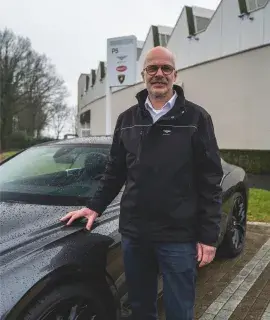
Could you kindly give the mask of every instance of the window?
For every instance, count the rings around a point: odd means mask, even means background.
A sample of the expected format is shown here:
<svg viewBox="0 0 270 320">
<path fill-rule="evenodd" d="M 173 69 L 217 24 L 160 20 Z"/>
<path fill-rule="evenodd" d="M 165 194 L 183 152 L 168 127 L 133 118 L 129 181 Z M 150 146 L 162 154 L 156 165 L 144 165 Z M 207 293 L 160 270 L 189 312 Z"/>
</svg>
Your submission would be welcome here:
<svg viewBox="0 0 270 320">
<path fill-rule="evenodd" d="M 137 46 L 137 60 L 139 60 L 142 50 L 142 48 L 138 48 Z"/>
<path fill-rule="evenodd" d="M 69 197 L 74 198 L 85 199 L 92 196 L 98 187 L 101 176 L 105 169 L 109 152 L 109 145 L 70 145 L 41 146 L 28 149 L 0 166 L 0 193 L 2 199 L 15 200 L 22 199 L 28 202 L 35 201 L 35 203 L 42 203 L 47 200 L 46 204 L 50 205 L 50 200 L 55 202 L 55 198 L 61 204 L 65 205 L 69 199 Z"/>
<path fill-rule="evenodd" d="M 196 16 L 194 16 L 196 32 L 198 32 L 202 31 L 206 29 L 209 23 L 210 19 L 208 18 Z"/>
<path fill-rule="evenodd" d="M 247 6 L 248 11 L 250 12 L 261 8 L 265 6 L 268 1 L 269 0 L 246 0 Z"/>
<path fill-rule="evenodd" d="M 86 124 L 90 124 L 91 118 L 91 110 L 87 110 L 89 111 L 86 111 L 80 114 L 80 122 L 82 125 L 88 123 Z"/>
<path fill-rule="evenodd" d="M 263 7 L 267 4 L 268 0 L 257 0 L 257 7 L 259 8 Z"/>
<path fill-rule="evenodd" d="M 89 128 L 83 127 L 85 128 L 81 128 L 81 137 L 87 137 L 91 136 L 91 129 Z"/>
<path fill-rule="evenodd" d="M 160 45 L 166 47 L 170 38 L 170 35 L 164 34 L 159 34 Z"/>
</svg>

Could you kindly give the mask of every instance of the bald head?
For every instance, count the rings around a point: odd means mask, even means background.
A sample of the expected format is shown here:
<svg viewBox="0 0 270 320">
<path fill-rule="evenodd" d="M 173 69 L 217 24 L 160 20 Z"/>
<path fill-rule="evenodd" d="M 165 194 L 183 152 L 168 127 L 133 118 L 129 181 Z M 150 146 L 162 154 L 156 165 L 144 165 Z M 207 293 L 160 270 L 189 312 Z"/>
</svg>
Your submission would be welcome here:
<svg viewBox="0 0 270 320">
<path fill-rule="evenodd" d="M 158 60 L 167 60 L 174 68 L 175 66 L 175 59 L 174 55 L 171 51 L 166 48 L 161 46 L 157 46 L 157 47 L 152 48 L 146 55 L 144 63 L 144 67 L 145 67 L 151 62 Z"/>
<path fill-rule="evenodd" d="M 142 76 L 147 88 L 152 103 L 163 104 L 171 98 L 173 94 L 173 85 L 176 79 L 177 73 L 175 69 L 175 59 L 173 53 L 164 47 L 159 46 L 151 49 L 147 54 L 145 58 L 144 65 L 142 72 Z"/>
</svg>

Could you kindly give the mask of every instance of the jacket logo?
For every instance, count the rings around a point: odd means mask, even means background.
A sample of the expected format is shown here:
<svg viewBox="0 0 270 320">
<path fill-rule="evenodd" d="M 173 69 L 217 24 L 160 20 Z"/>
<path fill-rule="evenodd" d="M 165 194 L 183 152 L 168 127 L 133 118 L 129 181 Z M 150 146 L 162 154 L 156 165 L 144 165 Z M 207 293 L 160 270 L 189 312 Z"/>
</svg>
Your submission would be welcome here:
<svg viewBox="0 0 270 320">
<path fill-rule="evenodd" d="M 171 131 L 172 130 L 167 129 L 163 129 L 163 135 L 170 135 Z"/>
</svg>

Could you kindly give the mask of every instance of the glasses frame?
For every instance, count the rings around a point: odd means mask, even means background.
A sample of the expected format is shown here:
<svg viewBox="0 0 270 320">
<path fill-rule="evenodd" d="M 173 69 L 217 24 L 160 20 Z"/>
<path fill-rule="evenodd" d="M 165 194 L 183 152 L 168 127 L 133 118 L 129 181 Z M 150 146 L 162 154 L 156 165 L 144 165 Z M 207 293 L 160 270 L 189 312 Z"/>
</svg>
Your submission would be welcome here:
<svg viewBox="0 0 270 320">
<path fill-rule="evenodd" d="M 166 64 L 162 65 L 149 65 L 143 69 L 144 72 L 145 70 L 147 74 L 151 76 L 155 76 L 159 70 L 160 68 L 162 72 L 162 74 L 167 76 L 172 74 L 175 70 L 175 68 L 173 66 Z M 154 73 L 153 74 L 148 72 L 147 69 L 147 68 L 151 67 L 152 66 L 158 67 L 157 71 Z M 170 73 L 164 73 L 164 70 L 163 72 L 162 67 L 163 67 L 166 66 L 172 68 Z"/>
</svg>

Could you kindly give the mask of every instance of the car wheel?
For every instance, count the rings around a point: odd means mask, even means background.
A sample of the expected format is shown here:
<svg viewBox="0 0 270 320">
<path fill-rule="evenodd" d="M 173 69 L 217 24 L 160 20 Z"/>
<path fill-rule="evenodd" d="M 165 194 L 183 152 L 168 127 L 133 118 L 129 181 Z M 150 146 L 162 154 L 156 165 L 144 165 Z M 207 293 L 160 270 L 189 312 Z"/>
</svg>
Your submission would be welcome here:
<svg viewBox="0 0 270 320">
<path fill-rule="evenodd" d="M 237 191 L 233 196 L 232 201 L 232 206 L 225 236 L 219 250 L 220 256 L 229 258 L 233 258 L 239 255 L 243 251 L 245 243 L 246 232 L 247 214 L 247 210 L 245 198 L 243 194 Z"/>
<path fill-rule="evenodd" d="M 61 285 L 45 295 L 39 298 L 30 308 L 25 314 L 23 318 L 25 320 L 92 320 L 108 320 L 113 318 L 108 316 L 106 313 L 106 306 L 102 304 L 99 298 L 95 297 L 87 287 L 81 284 L 72 284 L 68 285 Z"/>
</svg>

